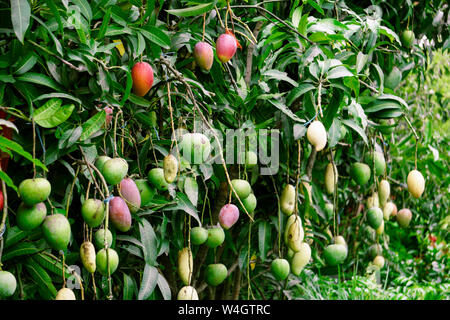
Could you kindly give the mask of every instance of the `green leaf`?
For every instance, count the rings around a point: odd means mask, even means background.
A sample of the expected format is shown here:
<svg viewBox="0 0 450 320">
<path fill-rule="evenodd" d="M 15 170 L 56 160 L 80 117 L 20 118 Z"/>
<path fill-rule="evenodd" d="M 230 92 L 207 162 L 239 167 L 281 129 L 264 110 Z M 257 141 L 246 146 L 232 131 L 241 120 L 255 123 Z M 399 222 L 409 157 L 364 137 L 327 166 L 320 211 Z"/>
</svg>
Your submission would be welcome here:
<svg viewBox="0 0 450 320">
<path fill-rule="evenodd" d="M 262 73 L 263 76 L 265 76 L 270 79 L 282 80 L 287 82 L 294 86 L 294 87 L 298 87 L 298 83 L 289 77 L 287 76 L 287 72 L 283 72 L 278 70 L 272 69 L 270 70 L 268 70 Z"/>
<path fill-rule="evenodd" d="M 356 124 L 353 120 L 349 120 L 345 119 L 346 120 L 342 120 L 342 124 L 343 123 L 347 126 L 351 128 L 355 131 L 363 138 L 364 142 L 368 145 L 368 139 L 363 129 Z"/>
<path fill-rule="evenodd" d="M 306 2 L 314 8 L 320 13 L 323 15 L 325 14 L 323 10 L 317 2 L 313 0 L 307 0 Z"/>
<path fill-rule="evenodd" d="M 139 228 L 141 240 L 143 247 L 144 259 L 146 263 L 152 266 L 156 264 L 157 252 L 157 240 L 156 235 L 150 223 L 146 219 L 142 219 L 139 223 Z"/>
<path fill-rule="evenodd" d="M 138 294 L 138 300 L 147 300 L 155 289 L 158 279 L 159 275 L 158 271 L 155 267 L 148 264 L 146 264 L 144 269 L 144 273 L 142 279 L 140 287 Z"/>
<path fill-rule="evenodd" d="M 352 77 L 355 75 L 349 71 L 346 67 L 342 66 L 337 66 L 329 71 L 327 74 L 327 79 L 335 79 L 345 77 Z"/>
<path fill-rule="evenodd" d="M 0 136 L 0 149 L 5 149 L 5 148 L 15 152 L 32 162 L 37 166 L 41 168 L 45 171 L 48 171 L 47 167 L 38 159 L 33 159 L 32 155 L 26 151 L 17 143 L 2 136 Z"/>
<path fill-rule="evenodd" d="M 49 100 L 41 107 L 34 111 L 34 115 L 33 117 L 37 124 L 45 128 L 52 128 L 59 125 L 64 122 L 69 118 L 73 111 L 75 107 L 73 104 L 61 106 L 62 100 L 55 98 Z"/>
<path fill-rule="evenodd" d="M 53 273 L 59 276 L 61 276 L 63 271 L 62 267 L 62 263 L 58 260 L 56 260 L 50 256 L 44 253 L 39 253 L 35 255 L 32 258 L 44 268 Z M 67 278 L 71 276 L 71 274 L 67 268 L 64 269 L 66 277 Z"/>
<path fill-rule="evenodd" d="M 140 106 L 147 107 L 151 105 L 150 101 L 149 101 L 142 97 L 135 95 L 131 93 L 128 98 L 131 102 Z M 131 77 L 130 78 L 131 80 Z"/>
<path fill-rule="evenodd" d="M 299 97 L 309 91 L 315 88 L 315 87 L 313 84 L 309 83 L 302 83 L 297 87 L 291 90 L 286 98 L 286 104 L 289 106 Z"/>
<path fill-rule="evenodd" d="M 165 49 L 169 49 L 171 44 L 171 40 L 170 39 L 163 31 L 156 27 L 152 26 L 147 26 L 146 29 L 138 29 L 140 33 L 150 41 L 156 44 Z"/>
<path fill-rule="evenodd" d="M 208 3 L 200 4 L 196 6 L 180 9 L 176 9 L 166 10 L 168 13 L 179 17 L 183 17 L 196 16 L 200 15 L 213 9 L 214 5 L 216 1 Z"/>
<path fill-rule="evenodd" d="M 98 31 L 97 39 L 103 39 L 106 33 L 107 29 L 111 16 L 111 7 L 108 7 L 104 16 L 103 19 L 99 32 Z"/>
<path fill-rule="evenodd" d="M 198 185 L 196 179 L 191 177 L 186 177 L 184 184 L 184 190 L 192 204 L 196 207 L 198 202 Z"/>
<path fill-rule="evenodd" d="M 271 235 L 271 231 L 269 223 L 266 221 L 261 221 L 258 225 L 258 246 L 260 254 L 261 260 L 264 262 L 266 258 L 270 245 Z"/>
<path fill-rule="evenodd" d="M 200 226 L 201 224 L 200 219 L 199 219 L 196 207 L 193 206 L 188 197 L 184 194 L 180 192 L 178 192 L 175 199 L 177 203 L 175 206 L 166 207 L 161 211 L 168 211 L 181 210 L 185 212 L 195 218 L 199 224 Z"/>
<path fill-rule="evenodd" d="M 91 8 L 89 4 L 86 0 L 70 0 L 73 2 L 83 15 L 88 21 L 89 24 L 92 19 L 92 12 Z"/>
<path fill-rule="evenodd" d="M 34 99 L 33 102 L 36 101 L 37 101 L 50 98 L 63 98 L 72 100 L 80 104 L 80 105 L 82 104 L 81 100 L 69 94 L 63 93 L 59 93 L 58 92 L 54 93 L 44 94 Z"/>
<path fill-rule="evenodd" d="M 39 252 L 40 250 L 33 243 L 27 242 L 21 242 L 23 243 L 19 243 L 7 250 L 6 249 L 4 253 L 2 256 L 2 260 L 3 262 L 13 258 L 16 257 L 27 255 L 31 255 Z"/>
<path fill-rule="evenodd" d="M 4 249 L 5 249 L 17 243 L 27 237 L 30 233 L 30 231 L 23 231 L 18 228 L 18 226 L 14 226 L 9 228 L 8 227 L 8 232 L 6 233 L 6 237 L 4 245 Z M 1 170 L 0 173 L 2 172 Z"/>
<path fill-rule="evenodd" d="M 21 60 L 17 67 L 15 72 L 13 72 L 17 75 L 23 74 L 27 72 L 31 69 L 33 68 L 33 67 L 36 63 L 38 59 L 38 57 L 33 53 L 35 52 L 30 52 L 26 57 Z"/>
<path fill-rule="evenodd" d="M 27 73 L 20 76 L 15 79 L 26 82 L 29 82 L 37 84 L 44 86 L 46 86 L 58 91 L 62 91 L 59 85 L 52 79 L 42 74 L 36 73 Z"/>
<path fill-rule="evenodd" d="M 14 31 L 17 37 L 22 44 L 24 43 L 24 36 L 28 28 L 30 20 L 31 11 L 30 6 L 27 0 L 11 0 L 11 19 Z"/>
<path fill-rule="evenodd" d="M 123 276 L 123 284 L 124 282 L 123 289 L 123 300 L 132 300 L 134 296 L 134 294 L 137 290 L 136 284 L 133 278 L 128 275 L 124 273 Z"/>
<path fill-rule="evenodd" d="M 51 297 L 55 298 L 57 291 L 52 282 L 51 278 L 45 270 L 31 258 L 28 258 L 25 267 L 28 272 L 39 287 L 45 291 Z"/>
<path fill-rule="evenodd" d="M 164 299 L 165 300 L 171 300 L 171 293 L 169 285 L 166 279 L 160 274 L 159 273 L 157 284 L 159 288 Z"/>
<path fill-rule="evenodd" d="M 383 94 L 379 96 L 378 95 L 377 99 L 382 100 L 390 100 L 388 99 L 394 100 L 398 102 L 403 106 L 405 110 L 409 110 L 409 107 L 405 100 L 400 97 L 396 96 L 397 95 L 387 94 Z"/>
<path fill-rule="evenodd" d="M 91 136 L 96 132 L 101 129 L 102 125 L 105 123 L 106 119 L 106 112 L 103 110 L 93 116 L 87 121 L 82 125 L 83 131 L 80 137 L 80 141 L 83 141 L 87 139 Z"/>
</svg>

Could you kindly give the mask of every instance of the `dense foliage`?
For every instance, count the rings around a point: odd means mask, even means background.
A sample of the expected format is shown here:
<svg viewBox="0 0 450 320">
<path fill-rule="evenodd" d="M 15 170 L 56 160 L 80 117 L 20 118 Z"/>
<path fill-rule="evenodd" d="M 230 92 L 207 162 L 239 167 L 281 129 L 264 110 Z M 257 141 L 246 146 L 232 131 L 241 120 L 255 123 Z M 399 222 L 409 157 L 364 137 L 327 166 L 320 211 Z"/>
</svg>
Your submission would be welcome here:
<svg viewBox="0 0 450 320">
<path fill-rule="evenodd" d="M 2 188 L 0 238 L 0 269 L 13 273 L 18 285 L 10 299 L 54 299 L 61 287 L 73 288 L 77 299 L 175 299 L 183 286 L 192 285 L 201 299 L 449 299 L 449 189 L 449 13 L 447 1 L 282 1 L 219 1 L 13 0 L 0 2 L 0 147 Z M 281 138 L 269 140 L 274 146 L 278 141 L 279 168 L 271 175 L 261 174 L 261 157 L 257 165 L 225 163 L 225 154 L 240 154 L 240 149 L 224 147 L 213 162 L 192 163 L 179 157 L 179 147 L 185 150 L 184 132 L 199 132 L 212 127 L 225 135 L 228 129 L 279 130 Z M 51 183 L 51 194 L 45 199 L 46 222 L 26 230 L 18 215 L 25 197 L 21 181 L 38 177 L 45 178 Z M 116 220 L 112 196 L 125 197 L 121 180 L 113 181 L 119 165 L 108 174 L 98 160 L 102 156 L 126 159 L 126 175 L 138 183 L 141 205 L 134 209 L 129 198 L 125 202 L 131 210 L 131 223 Z M 283 276 L 283 262 L 274 267 L 273 260 L 286 258 L 292 267 L 295 249 L 284 241 L 285 234 L 291 234 L 287 219 L 298 216 L 311 256 L 296 275 Z M 230 202 L 238 207 L 239 219 L 224 230 L 225 238 L 218 246 L 194 244 L 192 228 L 218 226 L 221 209 Z M 384 205 L 373 200 L 382 180 L 390 184 L 389 200 L 399 209 L 409 208 L 413 219 L 404 226 L 390 213 L 378 223 L 369 209 Z M 54 235 L 47 218 L 59 214 L 69 219 L 70 239 L 60 249 L 52 239 Z M 235 193 L 237 184 L 230 191 L 230 179 L 248 180 L 257 202 L 255 211 L 245 209 Z M 224 33 L 236 36 L 237 51 L 228 63 L 216 54 L 216 40 Z M 147 62 L 153 70 L 151 89 L 145 93 L 136 89 L 135 63 Z M 106 219 L 97 223 L 84 217 L 82 208 L 88 198 L 101 200 L 94 206 L 106 206 Z M 195 45 L 204 40 L 214 49 L 214 59 L 209 71 L 194 57 Z M 326 130 L 326 148 L 316 150 L 306 130 L 318 119 Z M 417 198 L 408 191 L 407 176 L 415 168 L 425 177 L 425 191 Z M 166 156 L 173 153 L 178 166 L 176 180 L 153 178 L 156 168 L 167 169 Z M 95 242 L 97 272 L 91 273 L 81 261 L 85 241 Z M 107 255 L 95 241 L 98 228 L 112 231 L 111 247 L 119 256 Z M 338 235 L 344 238 L 345 258 L 334 265 L 328 257 L 329 245 L 339 245 Z M 289 183 L 294 188 L 293 213 L 285 214 L 282 192 Z M 371 170 L 365 183 L 358 183 L 353 163 L 366 163 Z M 384 156 L 386 166 L 378 173 L 372 156 L 376 150 Z M 374 262 L 375 256 L 384 256 L 384 267 Z M 177 267 L 181 260 L 188 268 L 188 274 Z M 407 38 L 405 30 L 412 30 L 415 39 Z M 331 173 L 338 177 L 337 182 L 329 184 Z M 373 255 L 374 244 L 381 246 Z"/>
</svg>

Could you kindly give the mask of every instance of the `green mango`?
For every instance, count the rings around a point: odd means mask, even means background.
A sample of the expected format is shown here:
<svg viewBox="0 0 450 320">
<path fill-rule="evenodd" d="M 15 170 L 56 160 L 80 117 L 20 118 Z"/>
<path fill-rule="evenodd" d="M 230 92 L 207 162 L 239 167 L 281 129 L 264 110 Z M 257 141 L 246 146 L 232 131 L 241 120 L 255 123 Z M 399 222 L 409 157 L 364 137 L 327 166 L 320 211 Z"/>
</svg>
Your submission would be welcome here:
<svg viewBox="0 0 450 320">
<path fill-rule="evenodd" d="M 211 147 L 209 139 L 204 135 L 200 133 L 186 133 L 181 137 L 181 141 L 179 145 L 180 154 L 191 164 L 201 164 L 205 162 L 208 158 L 211 151 Z"/>
<path fill-rule="evenodd" d="M 395 120 L 391 118 L 392 119 L 381 119 L 378 121 L 379 125 L 378 129 L 382 134 L 387 135 L 391 134 L 395 129 Z"/>
<path fill-rule="evenodd" d="M 33 179 L 27 179 L 22 181 L 19 186 L 18 190 L 20 197 L 24 203 L 30 206 L 34 205 L 38 203 L 43 202 L 47 199 L 51 192 L 51 185 L 47 179 L 43 178 L 37 178 Z"/>
<path fill-rule="evenodd" d="M 325 210 L 324 210 L 326 215 L 326 219 L 329 220 L 333 217 L 334 213 L 334 205 L 331 203 L 327 202 L 326 204 L 325 202 Z"/>
<path fill-rule="evenodd" d="M 381 245 L 377 243 L 370 246 L 367 253 L 370 259 L 373 260 L 376 256 L 381 255 L 382 251 L 382 247 Z"/>
<path fill-rule="evenodd" d="M 21 230 L 26 231 L 32 230 L 40 226 L 44 221 L 47 214 L 47 209 L 44 203 L 42 202 L 31 206 L 26 205 L 25 203 L 21 203 L 17 209 L 16 220 L 17 225 Z"/>
<path fill-rule="evenodd" d="M 69 222 L 65 216 L 61 214 L 54 214 L 46 217 L 42 225 L 42 229 L 44 237 L 46 241 L 51 248 L 55 250 L 64 250 L 66 249 L 71 237 L 71 228 Z"/>
<path fill-rule="evenodd" d="M 165 157 L 164 158 L 163 163 L 163 167 L 164 177 L 167 183 L 171 183 L 174 182 L 177 176 L 178 170 L 178 162 L 174 155 L 170 154 L 169 154 Z"/>
<path fill-rule="evenodd" d="M 409 30 L 405 30 L 401 35 L 401 41 L 404 47 L 409 48 L 411 47 L 414 42 L 415 38 L 415 35 L 413 31 Z"/>
<path fill-rule="evenodd" d="M 245 155 L 245 165 L 247 169 L 251 169 L 257 165 L 257 160 L 258 158 L 256 153 L 252 151 L 247 151 Z"/>
<path fill-rule="evenodd" d="M 110 274 L 113 274 L 117 269 L 119 262 L 119 258 L 117 253 L 114 249 L 108 248 L 108 252 L 103 247 L 96 255 L 96 263 L 98 272 L 106 277 L 108 274 L 107 257 L 107 253 L 109 256 L 109 270 Z"/>
<path fill-rule="evenodd" d="M 356 162 L 351 165 L 350 170 L 350 175 L 357 184 L 361 186 L 366 184 L 369 180 L 371 175 L 371 171 L 369 166 L 367 164 Z"/>
<path fill-rule="evenodd" d="M 105 247 L 105 229 L 98 229 L 94 234 L 93 238 L 95 245 L 98 249 L 101 249 Z M 106 241 L 109 248 L 112 244 L 113 240 L 113 236 L 110 230 L 108 228 L 106 231 Z"/>
<path fill-rule="evenodd" d="M 124 179 L 128 172 L 128 164 L 125 159 L 119 158 L 114 158 L 107 160 L 104 164 L 102 173 L 106 181 L 109 185 L 116 185 L 120 183 Z"/>
<path fill-rule="evenodd" d="M 255 209 L 257 205 L 257 200 L 254 194 L 252 192 L 248 197 L 242 200 L 242 202 L 247 212 L 251 214 Z"/>
<path fill-rule="evenodd" d="M 96 254 L 94 246 L 91 242 L 87 241 L 84 241 L 80 247 L 80 258 L 82 262 L 83 265 L 89 273 L 94 273 L 96 269 Z"/>
<path fill-rule="evenodd" d="M 7 271 L 1 271 L 0 269 L 0 297 L 2 298 L 6 298 L 11 297 L 14 293 L 16 289 L 17 285 L 17 282 L 15 276 L 11 273 Z"/>
<path fill-rule="evenodd" d="M 208 238 L 208 230 L 202 227 L 195 227 L 191 229 L 191 242 L 195 245 L 200 245 L 206 242 Z"/>
<path fill-rule="evenodd" d="M 250 185 L 248 182 L 248 181 L 240 179 L 233 179 L 231 182 L 231 183 L 237 194 L 241 200 L 241 201 L 249 196 L 252 190 Z M 234 193 L 233 191 L 233 196 L 235 196 Z"/>
<path fill-rule="evenodd" d="M 156 189 L 149 184 L 147 180 L 143 179 L 138 179 L 140 180 L 135 180 L 135 183 L 139 191 L 141 198 L 141 206 L 145 207 L 145 206 L 149 205 L 151 201 L 156 193 Z"/>
<path fill-rule="evenodd" d="M 341 244 L 331 244 L 326 247 L 323 253 L 325 262 L 329 266 L 335 266 L 344 262 L 347 256 L 348 250 L 346 246 Z"/>
<path fill-rule="evenodd" d="M 154 168 L 149 171 L 148 176 L 148 180 L 152 186 L 153 185 L 157 190 L 161 191 L 165 191 L 168 190 L 169 185 L 166 180 L 164 176 L 164 170 L 161 168 Z"/>
<path fill-rule="evenodd" d="M 205 282 L 211 286 L 217 286 L 219 285 L 226 279 L 228 271 L 225 265 L 221 264 L 211 264 L 206 267 L 205 274 Z"/>
<path fill-rule="evenodd" d="M 82 217 L 88 226 L 92 228 L 95 228 L 101 225 L 105 217 L 106 212 L 105 211 L 105 206 L 102 200 L 94 199 L 87 199 L 83 204 L 81 208 Z"/>
<path fill-rule="evenodd" d="M 384 174 L 386 166 L 385 158 L 384 157 L 383 153 L 376 151 L 373 154 L 375 158 L 375 174 L 378 176 Z M 368 152 L 365 157 L 365 161 L 372 169 L 373 165 L 373 161 L 372 152 Z"/>
<path fill-rule="evenodd" d="M 274 276 L 277 280 L 285 280 L 288 276 L 290 271 L 290 267 L 289 262 L 285 259 L 278 258 L 278 259 L 273 260 L 271 264 L 271 271 Z"/>
<path fill-rule="evenodd" d="M 376 229 L 380 226 L 383 221 L 383 212 L 380 208 L 376 207 L 371 207 L 367 212 L 367 216 L 369 225 L 373 228 Z"/>
<path fill-rule="evenodd" d="M 103 176 L 103 169 L 104 165 L 107 161 L 111 159 L 110 157 L 106 156 L 99 156 L 96 160 L 94 164 L 95 166 L 102 174 Z"/>
<path fill-rule="evenodd" d="M 211 248 L 215 248 L 219 246 L 223 243 L 225 238 L 225 234 L 222 228 L 220 227 L 215 227 L 208 229 L 208 237 L 205 245 Z"/>
<path fill-rule="evenodd" d="M 389 74 L 385 79 L 385 84 L 384 82 L 385 87 L 386 87 L 392 90 L 395 90 L 400 83 L 400 82 L 402 78 L 402 73 L 395 65 L 392 70 Z"/>
<path fill-rule="evenodd" d="M 412 211 L 411 213 L 410 209 L 404 208 L 400 210 L 399 210 L 396 217 L 398 223 L 402 228 L 406 228 L 409 226 L 410 222 L 412 219 Z"/>
</svg>

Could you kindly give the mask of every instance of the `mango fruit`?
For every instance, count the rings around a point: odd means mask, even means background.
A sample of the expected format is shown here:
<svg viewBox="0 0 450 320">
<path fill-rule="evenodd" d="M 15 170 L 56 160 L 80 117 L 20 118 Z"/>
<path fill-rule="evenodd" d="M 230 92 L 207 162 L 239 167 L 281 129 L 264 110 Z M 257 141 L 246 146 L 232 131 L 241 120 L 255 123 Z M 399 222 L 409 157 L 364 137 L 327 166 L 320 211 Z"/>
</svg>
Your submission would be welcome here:
<svg viewBox="0 0 450 320">
<path fill-rule="evenodd" d="M 326 247 L 323 253 L 323 256 L 325 261 L 328 266 L 335 266 L 344 262 L 347 256 L 348 251 L 347 247 L 341 244 L 331 244 Z"/>
<path fill-rule="evenodd" d="M 394 211 L 394 204 L 392 202 L 388 202 L 384 205 L 383 210 L 383 216 L 384 220 L 388 221 L 390 218 Z"/>
<path fill-rule="evenodd" d="M 205 272 L 205 280 L 208 285 L 213 286 L 217 286 L 219 285 L 226 279 L 228 271 L 225 265 L 219 263 L 217 264 L 211 264 L 206 267 Z"/>
<path fill-rule="evenodd" d="M 334 237 L 333 239 L 335 244 L 339 244 L 343 245 L 347 247 L 347 244 L 344 238 L 345 237 L 343 237 L 339 235 L 339 236 Z"/>
<path fill-rule="evenodd" d="M 327 220 L 330 220 L 334 215 L 334 205 L 331 203 L 327 202 L 326 204 L 325 202 L 325 210 L 324 210 L 326 217 Z"/>
<path fill-rule="evenodd" d="M 395 129 L 395 120 L 391 118 L 389 119 L 380 119 L 379 122 L 380 127 L 378 127 L 378 129 L 382 134 L 387 135 L 391 134 Z"/>
<path fill-rule="evenodd" d="M 190 285 L 191 280 L 193 272 L 193 257 L 190 248 L 186 247 L 184 248 L 178 252 L 178 274 L 183 284 L 187 286 Z"/>
<path fill-rule="evenodd" d="M 283 213 L 289 216 L 294 212 L 295 206 L 295 198 L 296 192 L 294 186 L 290 184 L 289 184 L 283 189 L 280 200 L 281 204 L 281 209 Z"/>
<path fill-rule="evenodd" d="M 218 58 L 222 63 L 226 63 L 227 62 L 233 57 L 236 52 L 237 48 L 236 38 L 229 34 L 224 33 L 226 34 L 221 34 L 218 38 L 216 42 L 216 53 Z"/>
<path fill-rule="evenodd" d="M 152 67 L 146 62 L 137 62 L 133 67 L 131 71 L 131 75 L 133 84 L 132 86 L 134 94 L 138 96 L 143 97 L 149 91 L 152 86 L 154 80 L 154 76 Z"/>
<path fill-rule="evenodd" d="M 381 180 L 378 187 L 379 203 L 381 208 L 383 208 L 385 205 L 390 195 L 390 185 L 388 181 L 384 179 L 382 180 Z"/>
<path fill-rule="evenodd" d="M 369 209 L 373 207 L 380 207 L 379 201 L 379 197 L 377 192 L 374 192 L 372 195 L 367 198 L 366 203 L 367 208 L 369 208 Z"/>
<path fill-rule="evenodd" d="M 382 220 L 381 224 L 379 226 L 376 230 L 376 234 L 379 235 L 383 234 L 384 230 L 384 226 L 385 226 L 384 220 Z"/>
<path fill-rule="evenodd" d="M 245 208 L 249 214 L 253 213 L 256 208 L 257 204 L 257 200 L 254 194 L 252 192 L 248 197 L 242 200 L 241 200 Z"/>
<path fill-rule="evenodd" d="M 197 43 L 196 44 L 194 48 L 194 58 L 198 67 L 204 71 L 208 71 L 211 69 L 214 59 L 214 55 L 212 46 L 206 42 L 202 41 Z"/>
<path fill-rule="evenodd" d="M 378 176 L 384 174 L 386 168 L 386 164 L 384 155 L 382 152 L 376 151 L 373 154 L 373 156 L 371 152 L 366 153 L 365 160 L 366 164 L 371 168 L 373 167 L 375 160 L 375 174 Z"/>
<path fill-rule="evenodd" d="M 402 228 L 406 228 L 409 226 L 410 222 L 412 219 L 412 213 L 409 209 L 405 208 L 399 210 L 396 217 L 398 223 Z"/>
<path fill-rule="evenodd" d="M 211 151 L 211 147 L 209 139 L 204 135 L 200 133 L 185 133 L 181 138 L 179 145 L 180 154 L 191 164 L 201 164 L 205 162 L 208 158 Z"/>
<path fill-rule="evenodd" d="M 47 209 L 44 203 L 41 202 L 31 206 L 26 205 L 25 203 L 21 203 L 17 209 L 16 220 L 17 225 L 21 230 L 26 231 L 32 230 L 40 226 L 44 221 L 47 214 Z"/>
<path fill-rule="evenodd" d="M 148 176 L 148 180 L 152 186 L 153 186 L 159 191 L 167 191 L 169 185 L 165 179 L 164 174 L 164 170 L 161 168 L 154 168 L 149 171 Z"/>
<path fill-rule="evenodd" d="M 321 151 L 326 146 L 327 140 L 327 133 L 325 128 L 321 121 L 315 120 L 309 126 L 307 130 L 307 138 L 311 145 L 315 147 L 316 151 Z"/>
<path fill-rule="evenodd" d="M 377 207 L 371 207 L 367 212 L 367 217 L 369 225 L 373 228 L 376 229 L 380 226 L 383 221 L 383 213 L 381 209 Z"/>
<path fill-rule="evenodd" d="M 178 293 L 177 298 L 177 300 L 199 300 L 199 298 L 197 292 L 195 288 L 191 286 L 183 286 Z"/>
<path fill-rule="evenodd" d="M 84 241 L 80 247 L 80 258 L 82 262 L 83 265 L 89 273 L 94 273 L 96 269 L 96 254 L 94 246 L 91 242 L 87 241 Z"/>
<path fill-rule="evenodd" d="M 309 203 L 312 203 L 312 185 L 308 182 L 303 180 L 300 186 L 300 191 L 304 196 L 306 200 L 306 198 L 308 195 Z"/>
<path fill-rule="evenodd" d="M 104 164 L 102 172 L 106 182 L 110 185 L 115 185 L 119 183 L 124 179 L 128 172 L 128 164 L 125 159 L 119 158 L 113 158 L 111 159 L 106 161 Z"/>
<path fill-rule="evenodd" d="M 248 181 L 241 179 L 235 179 L 231 180 L 231 183 L 238 196 L 241 200 L 241 201 L 249 196 L 252 190 L 250 185 L 248 182 Z M 232 194 L 235 198 L 234 192 Z"/>
<path fill-rule="evenodd" d="M 369 180 L 371 175 L 371 171 L 369 166 L 367 164 L 356 162 L 351 165 L 350 170 L 350 175 L 357 184 L 361 186 L 365 185 Z"/>
<path fill-rule="evenodd" d="M 156 189 L 149 184 L 147 180 L 143 179 L 139 179 L 134 181 L 139 191 L 141 199 L 141 206 L 148 206 L 156 193 Z"/>
<path fill-rule="evenodd" d="M 285 233 L 285 241 L 288 247 L 294 251 L 294 252 L 298 252 L 300 250 L 304 237 L 304 231 L 302 225 L 301 219 L 298 215 L 294 214 L 296 215 L 291 215 L 288 219 L 286 226 Z"/>
<path fill-rule="evenodd" d="M 110 274 L 113 274 L 117 269 L 119 262 L 119 258 L 117 253 L 114 249 L 108 248 L 108 253 L 107 250 L 103 248 L 96 254 L 96 263 L 97 269 L 102 275 L 106 276 L 108 275 L 107 254 L 109 255 L 109 270 Z"/>
<path fill-rule="evenodd" d="M 111 222 L 118 231 L 127 232 L 131 227 L 132 219 L 130 211 L 127 205 L 124 200 L 120 197 L 115 196 L 109 203 L 109 217 Z"/>
<path fill-rule="evenodd" d="M 102 200 L 94 199 L 88 199 L 82 204 L 81 210 L 82 216 L 87 225 L 92 228 L 95 228 L 101 225 L 105 217 L 105 206 Z"/>
<path fill-rule="evenodd" d="M 227 230 L 231 228 L 237 221 L 239 217 L 239 209 L 233 204 L 229 203 L 229 204 L 224 205 L 221 209 L 219 213 L 219 221 L 222 227 Z"/>
<path fill-rule="evenodd" d="M 21 199 L 26 205 L 31 206 L 41 202 L 43 202 L 47 199 L 51 192 L 51 185 L 47 179 L 43 178 L 37 178 L 33 179 L 29 179 L 23 180 L 20 184 L 18 188 L 18 192 Z"/>
<path fill-rule="evenodd" d="M 405 30 L 401 35 L 400 39 L 404 47 L 409 48 L 413 45 L 415 39 L 415 35 L 413 31 L 409 30 Z"/>
<path fill-rule="evenodd" d="M 140 209 L 141 205 L 141 196 L 138 188 L 136 184 L 133 179 L 129 178 L 125 178 L 120 182 L 119 187 L 119 192 L 121 196 L 125 201 L 131 213 L 135 213 Z"/>
<path fill-rule="evenodd" d="M 293 255 L 290 266 L 291 266 L 291 271 L 294 275 L 299 276 L 304 267 L 308 264 L 311 258 L 311 249 L 309 245 L 307 243 L 303 242 L 301 245 L 300 250 Z"/>
<path fill-rule="evenodd" d="M 17 282 L 15 276 L 11 273 L 7 271 L 4 271 L 0 270 L 0 298 L 6 298 L 10 297 L 14 294 L 17 287 Z"/>
<path fill-rule="evenodd" d="M 177 176 L 178 170 L 178 162 L 175 156 L 171 154 L 168 154 L 165 158 L 164 156 L 163 165 L 164 177 L 168 184 L 174 182 Z"/>
<path fill-rule="evenodd" d="M 375 257 L 373 261 L 373 264 L 379 268 L 383 268 L 385 264 L 385 260 L 383 256 L 379 255 Z"/>
<path fill-rule="evenodd" d="M 374 259 L 376 256 L 381 255 L 382 251 L 382 247 L 381 245 L 377 243 L 370 246 L 368 250 L 368 255 L 370 259 Z"/>
<path fill-rule="evenodd" d="M 47 243 L 52 249 L 57 250 L 65 250 L 70 241 L 71 235 L 71 228 L 69 222 L 65 216 L 61 214 L 54 214 L 46 217 L 42 225 L 42 231 L 45 239 Z"/>
<path fill-rule="evenodd" d="M 389 89 L 394 90 L 397 88 L 401 81 L 402 77 L 402 73 L 398 67 L 394 66 L 392 70 L 385 79 L 384 86 Z"/>
<path fill-rule="evenodd" d="M 335 191 L 335 185 L 337 185 L 338 178 L 338 174 L 337 167 L 330 162 L 327 166 L 325 172 L 325 188 L 327 193 L 332 195 Z"/>
<path fill-rule="evenodd" d="M 74 293 L 71 289 L 67 288 L 61 288 L 57 293 L 55 300 L 76 300 L 76 297 Z"/>
<path fill-rule="evenodd" d="M 285 280 L 288 276 L 290 271 L 290 267 L 289 262 L 285 259 L 278 258 L 274 260 L 273 260 L 271 264 L 271 271 L 275 278 L 280 281 Z"/>
<path fill-rule="evenodd" d="M 208 237 L 205 245 L 211 248 L 215 248 L 219 246 L 224 242 L 225 238 L 225 234 L 222 228 L 220 227 L 215 227 L 208 229 Z"/>
<path fill-rule="evenodd" d="M 205 229 L 205 228 L 198 226 L 200 227 L 195 227 L 191 229 L 191 235 L 190 233 L 191 238 L 191 242 L 195 245 L 200 245 L 206 242 L 208 238 L 208 230 Z"/>
<path fill-rule="evenodd" d="M 106 156 L 99 156 L 96 160 L 94 164 L 97 169 L 104 175 L 103 173 L 103 169 L 104 165 L 107 161 L 111 159 L 110 157 Z"/>
<path fill-rule="evenodd" d="M 413 170 L 411 171 L 410 171 L 407 178 L 407 182 L 408 190 L 413 196 L 413 197 L 418 198 L 423 194 L 425 186 L 425 181 L 423 175 L 417 170 Z"/>
<path fill-rule="evenodd" d="M 254 151 L 247 151 L 245 154 L 245 165 L 247 169 L 251 169 L 257 165 L 258 156 L 257 155 Z"/>
<path fill-rule="evenodd" d="M 109 248 L 112 244 L 113 240 L 113 236 L 110 230 L 108 229 L 106 229 L 106 236 L 105 235 L 105 229 L 98 229 L 94 234 L 93 238 L 95 246 L 99 249 L 101 249 L 105 247 L 105 237 L 106 237 L 106 241 Z"/>
</svg>

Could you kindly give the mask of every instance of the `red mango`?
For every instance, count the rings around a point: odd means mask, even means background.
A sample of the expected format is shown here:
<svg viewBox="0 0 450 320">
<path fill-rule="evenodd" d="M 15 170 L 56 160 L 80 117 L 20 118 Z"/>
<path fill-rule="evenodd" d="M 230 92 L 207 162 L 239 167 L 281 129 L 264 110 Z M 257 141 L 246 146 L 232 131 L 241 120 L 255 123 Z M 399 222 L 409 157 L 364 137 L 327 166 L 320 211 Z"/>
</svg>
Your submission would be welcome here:
<svg viewBox="0 0 450 320">
<path fill-rule="evenodd" d="M 225 63 L 229 61 L 234 55 L 237 49 L 236 39 L 234 36 L 225 33 L 225 34 L 220 35 L 216 42 L 216 52 L 218 57 L 221 62 Z"/>
<path fill-rule="evenodd" d="M 141 198 L 139 190 L 136 184 L 133 179 L 129 178 L 125 178 L 120 182 L 119 187 L 120 193 L 122 198 L 127 201 L 126 202 L 130 210 L 130 211 L 134 213 L 138 211 L 141 205 Z"/>
<path fill-rule="evenodd" d="M 228 229 L 232 227 L 235 224 L 239 217 L 239 209 L 233 204 L 226 204 L 226 205 L 222 207 L 219 213 L 219 221 L 221 225 L 224 229 Z"/>
<path fill-rule="evenodd" d="M 212 46 L 207 43 L 203 41 L 197 43 L 194 48 L 194 57 L 197 64 L 200 68 L 206 71 L 210 70 L 212 66 L 214 58 L 213 50 Z"/>
<path fill-rule="evenodd" d="M 130 211 L 125 201 L 120 197 L 114 197 L 109 203 L 109 217 L 111 222 L 118 231 L 127 232 L 131 228 L 131 224 L 132 220 Z"/>
<path fill-rule="evenodd" d="M 133 92 L 137 95 L 142 97 L 149 91 L 152 86 L 154 78 L 152 67 L 146 62 L 137 62 L 133 67 L 131 71 L 132 78 L 133 82 Z"/>
</svg>

